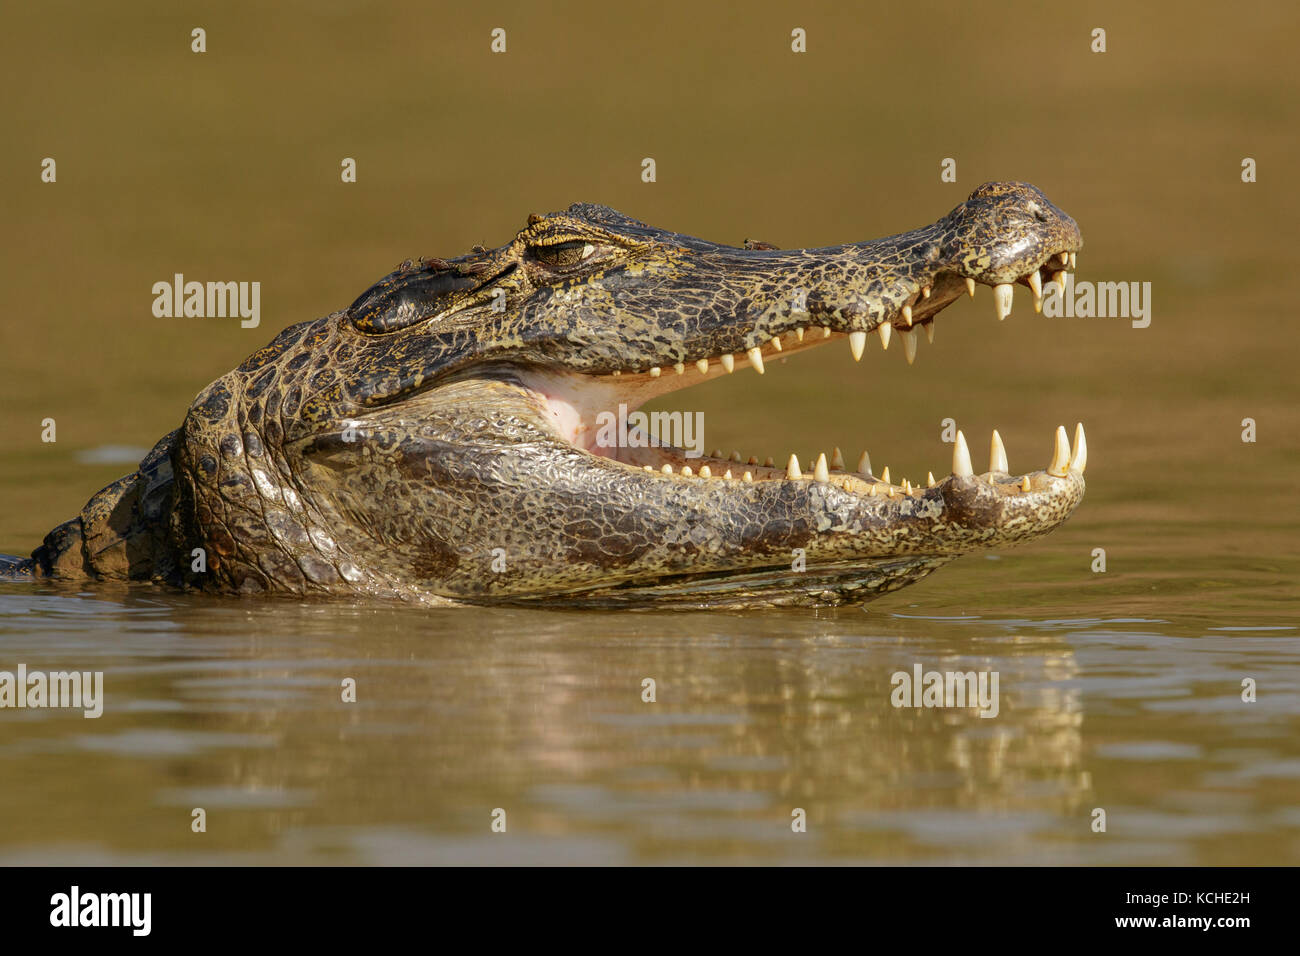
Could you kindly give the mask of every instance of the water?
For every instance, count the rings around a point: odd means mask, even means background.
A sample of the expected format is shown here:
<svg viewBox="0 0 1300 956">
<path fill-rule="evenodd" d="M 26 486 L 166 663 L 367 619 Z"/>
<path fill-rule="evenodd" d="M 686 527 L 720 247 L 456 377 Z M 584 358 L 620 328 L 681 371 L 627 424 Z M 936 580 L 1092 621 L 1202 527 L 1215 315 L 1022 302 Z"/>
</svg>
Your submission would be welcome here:
<svg viewBox="0 0 1300 956">
<path fill-rule="evenodd" d="M 1086 422 L 1090 489 L 1076 516 L 1050 537 L 1010 551 L 967 557 L 863 609 L 734 613 L 577 613 L 198 597 L 152 589 L 38 584 L 0 587 L 0 668 L 103 670 L 107 700 L 99 720 L 57 710 L 0 710 L 0 863 L 660 863 L 693 862 L 1288 864 L 1300 863 L 1300 512 L 1295 503 L 1297 415 L 1294 232 L 1300 199 L 1282 174 L 1299 120 L 1290 63 L 1295 11 L 1111 13 L 1111 53 L 1087 53 L 1088 26 L 1068 11 L 1008 10 L 1007 22 L 1033 22 L 1043 42 L 1008 60 L 1005 25 L 971 11 L 947 13 L 961 52 L 916 65 L 917 17 L 903 8 L 873 13 L 866 41 L 852 11 L 810 11 L 808 58 L 792 61 L 778 7 L 738 21 L 720 11 L 669 5 L 558 22 L 523 8 L 506 12 L 513 52 L 487 61 L 486 27 L 465 10 L 439 11 L 438 30 L 417 29 L 425 8 L 310 17 L 239 5 L 210 14 L 209 35 L 223 38 L 197 73 L 185 14 L 139 7 L 128 29 L 95 12 L 58 25 L 38 7 L 13 13 L 0 60 L 41 86 L 0 106 L 23 147 L 4 163 L 6 317 L 0 351 L 0 552 L 25 553 L 179 420 L 194 393 L 293 322 L 337 309 L 403 258 L 502 242 L 530 212 L 593 199 L 683 232 L 738 242 L 747 234 L 788 247 L 886 235 L 937 218 L 984 178 L 1031 179 L 1081 223 L 1080 279 L 1153 282 L 1153 324 L 1035 317 L 1021 294 L 1008 321 L 996 323 L 990 295 L 949 308 L 911 370 L 895 348 L 854 365 L 842 345 L 671 396 L 657 404 L 705 412 L 706 443 L 777 458 L 840 446 L 914 480 L 948 470 L 940 420 L 957 419 L 981 469 L 989 429 L 1000 428 L 1016 471 L 1045 466 L 1055 425 Z M 265 283 L 263 327 L 151 317 L 149 285 L 176 272 Z M 923 669 L 998 672 L 1000 711 L 893 708 L 891 677 Z M 555 73 L 545 52 L 582 45 L 584 70 Z M 557 103 L 583 102 L 598 124 L 553 123 Z M 58 185 L 38 183 L 31 155 L 59 156 Z M 338 156 L 362 155 L 357 187 L 337 183 Z M 980 111 L 940 94 L 978 81 Z M 482 102 L 515 103 L 499 126 L 482 125 Z M 938 182 L 938 157 L 958 156 L 959 185 Z M 641 184 L 639 157 L 658 155 L 660 182 Z M 1244 155 L 1260 158 L 1260 182 L 1239 182 Z M 674 79 L 646 86 L 671 49 Z M 57 419 L 58 442 L 39 441 L 44 418 Z M 806 811 L 807 833 L 790 832 L 794 808 Z M 600 40 L 636 34 L 639 52 Z M 490 832 L 495 809 L 506 811 L 507 834 Z M 191 832 L 191 811 L 202 807 L 208 830 Z M 1257 441 L 1242 442 L 1243 418 L 1257 422 Z"/>
</svg>

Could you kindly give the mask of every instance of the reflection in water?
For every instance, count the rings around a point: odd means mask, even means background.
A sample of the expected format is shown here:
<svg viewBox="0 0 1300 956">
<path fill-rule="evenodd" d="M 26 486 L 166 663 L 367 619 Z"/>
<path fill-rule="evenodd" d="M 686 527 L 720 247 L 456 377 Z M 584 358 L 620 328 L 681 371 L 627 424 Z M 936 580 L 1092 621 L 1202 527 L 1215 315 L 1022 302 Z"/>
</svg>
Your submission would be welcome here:
<svg viewBox="0 0 1300 956">
<path fill-rule="evenodd" d="M 855 612 L 655 615 L 428 609 L 194 599 L 145 589 L 100 596 L 12 588 L 0 596 L 0 638 L 5 664 L 105 670 L 107 709 L 98 721 L 53 711 L 5 712 L 0 720 L 0 861 L 649 862 L 694 861 L 1284 862 L 1296 858 L 1297 702 L 1241 704 L 1237 691 L 1242 673 L 1276 689 L 1297 675 L 1293 632 L 1189 633 L 1160 620 L 993 620 L 956 614 L 934 617 Z M 1000 712 L 989 720 L 973 710 L 893 708 L 891 675 L 920 663 L 926 670 L 999 672 Z M 1090 832 L 1091 810 L 1107 809 L 1108 833 Z M 207 833 L 190 832 L 192 808 L 207 810 Z M 490 814 L 505 808 L 509 832 L 491 834 Z M 357 681 L 357 703 L 341 702 L 341 681 Z M 791 833 L 791 812 L 807 811 L 807 833 Z M 641 702 L 642 680 L 655 680 L 657 702 Z"/>
<path fill-rule="evenodd" d="M 907 81 L 930 41 L 911 5 L 822 5 L 803 56 L 782 43 L 780 5 L 606 5 L 584 18 L 516 10 L 510 55 L 487 57 L 472 4 L 438 10 L 438 56 L 428 57 L 427 5 L 372 5 L 305 19 L 287 5 L 214 8 L 213 36 L 258 37 L 234 69 L 190 55 L 173 5 L 154 0 L 122 32 L 107 9 L 50 22 L 46 4 L 6 9 L 9 67 L 41 82 L 0 106 L 17 137 L 59 144 L 57 186 L 25 173 L 4 180 L 6 330 L 0 380 L 13 384 L 0 404 L 0 553 L 25 553 L 178 422 L 196 391 L 292 323 L 332 312 L 405 257 L 453 254 L 512 235 L 527 214 L 587 200 L 714 240 L 757 235 L 788 248 L 885 235 L 939 217 L 983 178 L 1030 178 L 1077 217 L 1086 239 L 1079 279 L 1152 282 L 1152 323 L 1036 316 L 1019 291 L 1013 316 L 997 323 L 988 295 L 953 304 L 910 368 L 897 345 L 855 363 L 843 347 L 792 358 L 674 395 L 669 406 L 703 413 L 706 443 L 765 457 L 842 447 L 916 480 L 950 460 L 937 426 L 952 415 L 979 454 L 996 426 L 1016 468 L 1045 465 L 1056 424 L 1085 421 L 1091 448 L 1086 501 L 1061 530 L 1026 547 L 960 561 L 864 610 L 738 614 L 440 611 L 0 585 L 0 665 L 105 670 L 106 714 L 0 710 L 0 861 L 387 862 L 959 861 L 1255 864 L 1300 862 L 1300 654 L 1297 650 L 1296 355 L 1296 275 L 1284 237 L 1300 216 L 1300 192 L 1265 157 L 1288 154 L 1299 101 L 1277 82 L 1297 29 L 1294 5 L 1126 18 L 1123 59 L 1087 53 L 1070 7 L 949 5 L 949 35 L 966 38 L 958 55 L 925 58 L 924 83 Z M 149 284 L 178 272 L 266 280 L 269 308 L 261 327 L 151 315 Z M 997 669 L 1000 715 L 890 707 L 890 674 L 917 664 L 936 669 Z M 360 183 L 343 187 L 311 143 L 355 141 L 366 142 Z M 203 122 L 171 124 L 163 154 L 152 137 L 122 137 L 199 104 Z M 1042 41 L 1007 57 L 1004 23 L 1033 22 Z M 600 118 L 591 136 L 555 119 L 566 102 Z M 261 161 L 241 165 L 213 146 L 213 128 Z M 1235 159 L 1247 148 L 1261 156 L 1258 183 L 1240 182 Z M 925 90 L 972 90 L 983 108 L 962 110 Z M 546 59 L 577 49 L 585 69 L 545 71 Z M 1152 110 L 1151 102 L 1191 90 L 1197 108 Z M 639 179 L 642 148 L 662 161 L 656 186 Z M 483 103 L 511 103 L 508 123 L 483 124 Z M 961 158 L 958 184 L 934 175 L 950 149 Z M 322 72 L 320 52 L 341 50 L 353 68 Z M 772 137 L 788 115 L 819 135 Z M 114 97 L 85 97 L 87 63 Z M 39 441 L 44 418 L 58 418 L 58 443 Z M 508 833 L 488 832 L 495 807 L 508 811 Z M 207 833 L 190 832 L 193 807 L 208 810 Z M 807 810 L 808 832 L 791 833 L 792 808 Z M 343 678 L 357 679 L 357 703 L 340 702 Z M 657 703 L 640 702 L 644 677 L 657 680 Z M 1107 833 L 1090 831 L 1093 808 L 1107 811 Z M 481 132 L 448 150 L 448 129 Z M 1257 442 L 1240 441 L 1245 417 L 1258 422 Z M 160 62 L 185 82 L 158 85 Z"/>
</svg>

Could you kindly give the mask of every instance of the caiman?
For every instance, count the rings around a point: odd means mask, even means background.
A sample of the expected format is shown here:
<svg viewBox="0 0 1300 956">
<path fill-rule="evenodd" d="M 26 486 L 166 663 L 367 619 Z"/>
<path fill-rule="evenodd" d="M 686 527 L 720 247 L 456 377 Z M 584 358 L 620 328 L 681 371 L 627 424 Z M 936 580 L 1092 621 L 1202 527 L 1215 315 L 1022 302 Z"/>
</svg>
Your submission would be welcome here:
<svg viewBox="0 0 1300 956">
<path fill-rule="evenodd" d="M 965 437 L 956 434 L 951 474 L 924 487 L 892 483 L 863 456 L 851 472 L 839 455 L 786 464 L 600 441 L 599 415 L 746 368 L 762 375 L 765 361 L 844 339 L 857 360 L 871 334 L 885 347 L 897 335 L 909 361 L 943 309 L 979 285 L 990 286 L 999 319 L 1011 311 L 1014 285 L 1027 285 L 1039 305 L 1044 282 L 1063 280 L 1083 242 L 1077 224 L 1029 183 L 987 183 L 937 222 L 886 239 L 788 251 L 753 241 L 737 248 L 661 230 L 599 205 L 575 204 L 564 212 L 533 216 L 507 244 L 454 258 L 407 261 L 360 296 L 348 309 L 291 327 L 198 394 L 180 427 L 160 440 L 134 471 L 97 493 L 77 516 L 53 529 L 29 559 L 3 558 L 5 577 L 137 580 L 221 592 L 394 596 L 434 603 L 733 608 L 858 603 L 907 585 L 961 554 L 1035 538 L 1061 525 L 1083 498 L 1086 445 L 1081 425 L 1071 446 L 1061 427 L 1047 469 L 1013 476 L 995 432 L 987 473 L 975 474 Z"/>
</svg>

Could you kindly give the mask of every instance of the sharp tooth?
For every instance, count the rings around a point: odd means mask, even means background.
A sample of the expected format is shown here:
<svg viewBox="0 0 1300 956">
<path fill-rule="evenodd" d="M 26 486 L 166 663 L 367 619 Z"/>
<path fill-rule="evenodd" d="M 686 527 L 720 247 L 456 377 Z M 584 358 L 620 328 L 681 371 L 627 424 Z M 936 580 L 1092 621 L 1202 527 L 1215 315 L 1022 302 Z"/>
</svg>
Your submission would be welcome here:
<svg viewBox="0 0 1300 956">
<path fill-rule="evenodd" d="M 738 451 L 733 450 L 730 456 L 730 460 L 734 462 L 739 463 L 742 461 L 742 457 Z"/>
<path fill-rule="evenodd" d="M 1069 460 L 1069 443 L 1066 431 L 1063 426 L 1058 426 L 1055 437 L 1055 444 L 1052 459 L 1047 470 L 1049 474 L 1058 477 L 1066 477 Z"/>
<path fill-rule="evenodd" d="M 1069 263 L 1069 253 L 1064 251 L 1063 251 L 1058 254 L 1062 266 L 1067 266 Z"/>
<path fill-rule="evenodd" d="M 792 454 L 787 465 L 786 477 L 789 479 L 797 479 L 802 478 L 802 475 L 797 458 L 794 454 Z"/>
<path fill-rule="evenodd" d="M 1085 471 L 1087 460 L 1087 445 L 1082 423 L 1077 423 L 1073 446 L 1069 464 L 1070 470 L 1079 472 L 1081 474 Z"/>
<path fill-rule="evenodd" d="M 661 469 L 663 474 L 669 475 L 673 473 L 673 470 L 671 464 L 664 464 Z"/>
<path fill-rule="evenodd" d="M 821 330 L 824 338 L 830 337 L 831 333 L 831 328 L 823 326 Z"/>
<path fill-rule="evenodd" d="M 910 328 L 913 323 L 911 304 L 905 304 L 902 309 L 902 316 L 904 325 Z"/>
<path fill-rule="evenodd" d="M 968 295 L 974 299 L 975 294 L 976 284 L 974 279 L 967 277 L 965 280 Z"/>
<path fill-rule="evenodd" d="M 690 466 L 683 466 L 681 469 L 681 475 L 686 476 L 692 476 L 693 472 Z"/>
<path fill-rule="evenodd" d="M 771 345 L 775 351 L 782 351 L 782 347 L 779 336 L 771 338 Z"/>
<path fill-rule="evenodd" d="M 816 481 L 827 481 L 829 476 L 827 461 L 825 454 L 821 453 L 815 463 L 813 476 Z"/>
<path fill-rule="evenodd" d="M 932 472 L 927 472 L 927 487 L 933 487 L 935 484 L 935 480 Z"/>
<path fill-rule="evenodd" d="M 887 496 L 892 499 L 895 495 L 894 486 L 893 488 L 892 484 L 887 486 Z"/>
<path fill-rule="evenodd" d="M 857 473 L 864 475 L 871 475 L 871 462 L 868 453 L 864 450 L 859 460 L 857 467 Z"/>
<path fill-rule="evenodd" d="M 929 344 L 933 344 L 935 332 L 935 324 L 933 320 L 928 322 L 922 326 L 925 332 Z"/>
<path fill-rule="evenodd" d="M 1035 312 L 1041 313 L 1043 305 L 1042 292 L 1042 284 L 1040 275 L 1036 269 L 1029 276 L 1027 281 L 1033 293 Z"/>
<path fill-rule="evenodd" d="M 804 333 L 805 331 L 803 327 L 799 327 L 795 329 L 795 335 L 798 342 L 802 342 L 804 337 Z"/>
<path fill-rule="evenodd" d="M 1069 268 L 1073 271 L 1077 269 L 1077 254 L 1072 251 L 1069 255 Z"/>
<path fill-rule="evenodd" d="M 958 431 L 953 450 L 953 461 L 952 468 L 953 474 L 962 477 L 970 477 L 974 474 L 968 447 L 963 433 Z"/>
<path fill-rule="evenodd" d="M 742 477 L 742 481 L 747 482 L 753 482 L 752 473 L 749 471 L 745 471 Z"/>
<path fill-rule="evenodd" d="M 1057 271 L 1053 273 L 1052 281 L 1058 284 L 1064 292 L 1065 286 L 1065 281 L 1067 273 L 1063 271 Z"/>
<path fill-rule="evenodd" d="M 906 361 L 910 365 L 914 363 L 917 349 L 917 334 L 914 330 L 910 329 L 901 333 Z"/>
<path fill-rule="evenodd" d="M 747 464 L 752 465 L 758 465 L 758 460 L 756 456 L 750 456 L 747 461 Z"/>
<path fill-rule="evenodd" d="M 710 457 L 717 459 L 721 459 L 723 456 L 722 449 L 715 449 Z"/>
<path fill-rule="evenodd" d="M 1011 313 L 1013 298 L 1013 285 L 1006 283 L 999 283 L 994 288 L 995 307 L 999 321 L 1003 320 Z"/>
<path fill-rule="evenodd" d="M 891 484 L 890 473 L 887 465 L 883 470 L 881 477 L 881 481 L 887 484 Z"/>
<path fill-rule="evenodd" d="M 647 471 L 648 472 L 653 472 L 653 467 L 649 465 L 645 465 L 644 467 L 643 465 L 643 470 Z"/>
<path fill-rule="evenodd" d="M 1005 447 L 997 429 L 992 432 L 990 448 L 990 471 L 996 473 L 1009 473 L 1009 467 Z"/>
<path fill-rule="evenodd" d="M 728 468 L 725 472 L 723 476 L 724 479 L 733 479 L 732 469 Z"/>
<path fill-rule="evenodd" d="M 734 371 L 735 361 L 733 354 L 725 354 L 720 357 L 720 362 L 727 373 L 731 373 Z"/>
<path fill-rule="evenodd" d="M 1031 488 L 1030 476 L 1026 475 L 1021 479 L 1020 488 L 1022 492 L 1029 492 Z"/>
<path fill-rule="evenodd" d="M 673 367 L 676 374 L 681 375 L 685 373 L 685 367 L 684 363 L 676 363 Z"/>
<path fill-rule="evenodd" d="M 709 362 L 707 358 L 696 360 L 695 366 L 700 372 L 702 374 L 708 374 L 709 370 Z"/>
<path fill-rule="evenodd" d="M 767 456 L 764 461 L 764 467 L 774 467 L 774 460 L 772 456 Z"/>
<path fill-rule="evenodd" d="M 622 374 L 620 370 L 616 370 L 610 373 L 613 377 L 619 376 Z"/>
<path fill-rule="evenodd" d="M 752 366 L 758 374 L 763 374 L 765 369 L 760 349 L 756 346 L 747 350 L 747 356 Z"/>
<path fill-rule="evenodd" d="M 922 297 L 927 299 L 931 297 L 931 285 L 924 285 L 921 290 Z"/>
<path fill-rule="evenodd" d="M 712 471 L 708 465 L 702 465 L 699 470 L 699 475 L 706 478 L 708 477 L 712 477 Z"/>
<path fill-rule="evenodd" d="M 866 333 L 862 331 L 849 332 L 848 338 L 851 352 L 855 361 L 860 361 L 864 352 L 866 337 Z"/>
<path fill-rule="evenodd" d="M 882 345 L 882 350 L 887 350 L 892 332 L 892 325 L 888 322 L 883 322 L 876 328 Z"/>
<path fill-rule="evenodd" d="M 874 497 L 876 493 L 876 487 L 873 482 L 869 487 L 867 495 Z"/>
<path fill-rule="evenodd" d="M 905 494 L 910 495 L 912 490 L 912 487 L 909 480 L 903 478 L 902 486 Z"/>
<path fill-rule="evenodd" d="M 650 376 L 654 378 L 660 377 L 661 373 L 661 367 L 652 367 L 649 371 Z"/>
<path fill-rule="evenodd" d="M 839 446 L 833 448 L 832 457 L 830 461 L 830 468 L 842 471 L 845 469 L 845 462 Z"/>
</svg>

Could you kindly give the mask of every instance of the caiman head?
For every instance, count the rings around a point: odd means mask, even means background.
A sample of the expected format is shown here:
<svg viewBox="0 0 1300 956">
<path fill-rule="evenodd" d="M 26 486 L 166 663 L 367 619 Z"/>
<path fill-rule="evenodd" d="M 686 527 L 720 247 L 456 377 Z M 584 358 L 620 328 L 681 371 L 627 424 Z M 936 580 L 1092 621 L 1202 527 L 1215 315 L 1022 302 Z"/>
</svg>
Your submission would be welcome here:
<svg viewBox="0 0 1300 956">
<path fill-rule="evenodd" d="M 845 339 L 858 360 L 869 336 L 898 340 L 909 358 L 942 309 L 978 285 L 992 286 L 999 315 L 1009 312 L 1016 283 L 1041 298 L 1042 284 L 1071 266 L 1082 239 L 1074 221 L 1028 183 L 989 183 L 936 223 L 891 238 L 815 249 L 779 250 L 752 242 L 738 249 L 651 227 L 602 206 L 582 204 L 529 221 L 506 245 L 451 259 L 410 261 L 363 294 L 348 310 L 291 328 L 198 396 L 172 453 L 177 481 L 174 547 L 208 549 L 207 568 L 189 581 L 234 589 L 392 593 L 434 600 L 591 605 L 748 606 L 858 602 L 908 583 L 960 554 L 1036 537 L 1058 526 L 1082 499 L 1086 452 L 1081 428 L 1071 451 L 1062 428 L 1047 469 L 1012 476 L 995 437 L 990 471 L 976 475 L 963 436 L 954 445 L 952 473 L 926 487 L 893 484 L 864 457 L 852 471 L 841 459 L 760 463 L 648 445 L 646 434 L 615 424 L 651 397 L 746 369 L 761 375 L 765 361 Z"/>
</svg>

